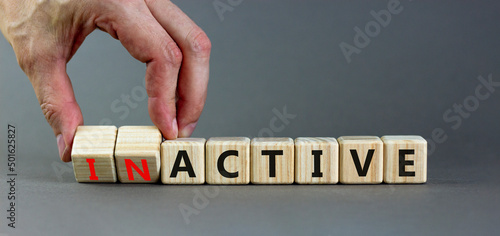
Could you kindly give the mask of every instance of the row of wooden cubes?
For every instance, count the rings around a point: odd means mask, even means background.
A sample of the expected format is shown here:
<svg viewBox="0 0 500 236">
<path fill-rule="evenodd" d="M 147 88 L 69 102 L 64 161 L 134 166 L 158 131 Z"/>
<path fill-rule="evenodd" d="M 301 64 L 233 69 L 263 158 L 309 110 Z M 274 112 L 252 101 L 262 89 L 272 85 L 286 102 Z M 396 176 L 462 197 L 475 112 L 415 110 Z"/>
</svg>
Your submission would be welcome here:
<svg viewBox="0 0 500 236">
<path fill-rule="evenodd" d="M 295 182 L 301 184 L 334 184 L 339 182 L 346 184 L 409 183 L 425 183 L 427 178 L 427 141 L 419 136 L 385 136 L 381 138 L 374 136 L 344 136 L 337 139 L 333 138 L 269 138 L 219 137 L 206 140 L 202 138 L 181 138 L 163 141 L 160 131 L 155 126 L 123 126 L 118 129 L 114 126 L 79 126 L 75 135 L 72 152 L 72 158 L 75 176 L 78 182 L 107 182 L 142 183 L 157 182 L 159 178 L 165 184 L 249 184 L 290 184 Z"/>
</svg>

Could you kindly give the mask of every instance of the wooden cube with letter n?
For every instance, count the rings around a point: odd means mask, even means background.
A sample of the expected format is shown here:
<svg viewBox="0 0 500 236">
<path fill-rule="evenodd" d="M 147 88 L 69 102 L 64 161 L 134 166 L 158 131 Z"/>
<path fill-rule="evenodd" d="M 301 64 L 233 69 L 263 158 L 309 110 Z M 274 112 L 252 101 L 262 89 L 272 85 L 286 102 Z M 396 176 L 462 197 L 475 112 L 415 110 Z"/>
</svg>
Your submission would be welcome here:
<svg viewBox="0 0 500 236">
<path fill-rule="evenodd" d="M 301 184 L 334 184 L 338 182 L 339 175 L 338 154 L 338 141 L 334 138 L 321 138 L 319 137 L 313 138 L 300 137 L 295 139 L 295 182 Z"/>
<path fill-rule="evenodd" d="M 180 138 L 173 140 L 165 140 L 161 145 L 161 181 L 165 184 L 203 184 L 205 181 L 205 144 L 206 140 L 203 138 Z"/>
<path fill-rule="evenodd" d="M 76 131 L 71 154 L 75 177 L 78 182 L 116 182 L 116 176 L 114 155 L 114 151 L 117 129 L 115 126 L 79 126 Z"/>
<path fill-rule="evenodd" d="M 294 182 L 294 141 L 290 138 L 254 138 L 251 142 L 251 182 L 255 184 L 290 184 Z"/>
<path fill-rule="evenodd" d="M 344 136 L 338 138 L 340 153 L 340 182 L 346 184 L 378 184 L 382 182 L 383 178 L 383 144 L 380 138 L 373 136 Z"/>
<path fill-rule="evenodd" d="M 159 130 L 154 126 L 121 126 L 118 130 L 115 152 L 115 156 L 118 178 L 120 182 L 127 183 L 152 183 L 158 181 L 160 172 L 160 145 L 162 140 L 162 136 Z"/>
<path fill-rule="evenodd" d="M 206 182 L 209 184 L 248 184 L 250 181 L 250 139 L 245 137 L 218 137 L 214 138 L 211 138 L 206 142 Z"/>
<path fill-rule="evenodd" d="M 384 183 L 425 183 L 427 179 L 427 141 L 420 136 L 385 135 L 381 138 L 384 144 Z"/>
</svg>

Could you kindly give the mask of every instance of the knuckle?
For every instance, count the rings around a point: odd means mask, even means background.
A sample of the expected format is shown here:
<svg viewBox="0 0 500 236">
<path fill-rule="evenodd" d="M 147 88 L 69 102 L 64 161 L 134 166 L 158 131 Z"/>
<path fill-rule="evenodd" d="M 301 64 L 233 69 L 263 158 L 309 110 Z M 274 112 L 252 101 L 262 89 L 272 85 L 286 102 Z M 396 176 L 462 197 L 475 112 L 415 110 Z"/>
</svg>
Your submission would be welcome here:
<svg viewBox="0 0 500 236">
<path fill-rule="evenodd" d="M 60 112 L 57 106 L 50 102 L 45 100 L 46 101 L 41 101 L 40 106 L 45 117 L 47 121 L 51 126 L 56 123 L 57 123 L 57 119 L 58 115 Z"/>
<path fill-rule="evenodd" d="M 181 64 L 182 64 L 183 56 L 181 49 L 178 46 L 174 41 L 171 41 L 167 43 L 164 54 L 165 58 L 172 66 L 176 68 L 180 68 Z"/>
<path fill-rule="evenodd" d="M 196 27 L 188 34 L 187 41 L 190 51 L 195 54 L 195 56 L 202 58 L 208 58 L 210 55 L 211 49 L 212 47 L 210 39 L 208 37 L 205 32 L 198 27 Z"/>
</svg>

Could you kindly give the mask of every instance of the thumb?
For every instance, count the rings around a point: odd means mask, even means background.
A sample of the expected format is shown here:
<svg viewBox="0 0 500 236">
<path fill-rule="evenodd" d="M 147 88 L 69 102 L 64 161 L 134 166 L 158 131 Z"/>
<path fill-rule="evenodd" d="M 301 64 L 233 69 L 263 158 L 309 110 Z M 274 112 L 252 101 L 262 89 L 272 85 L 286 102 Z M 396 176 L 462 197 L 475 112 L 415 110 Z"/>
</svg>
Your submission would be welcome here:
<svg viewBox="0 0 500 236">
<path fill-rule="evenodd" d="M 56 137 L 59 154 L 62 161 L 67 162 L 71 161 L 71 152 L 74 135 L 77 127 L 83 124 L 83 117 L 79 106 L 76 101 L 71 82 L 66 72 L 66 60 L 60 60 L 49 64 L 49 66 L 36 66 L 27 74 L 32 84 L 44 115 L 46 119 L 52 128 Z M 44 68 L 40 70 L 36 68 Z"/>
</svg>

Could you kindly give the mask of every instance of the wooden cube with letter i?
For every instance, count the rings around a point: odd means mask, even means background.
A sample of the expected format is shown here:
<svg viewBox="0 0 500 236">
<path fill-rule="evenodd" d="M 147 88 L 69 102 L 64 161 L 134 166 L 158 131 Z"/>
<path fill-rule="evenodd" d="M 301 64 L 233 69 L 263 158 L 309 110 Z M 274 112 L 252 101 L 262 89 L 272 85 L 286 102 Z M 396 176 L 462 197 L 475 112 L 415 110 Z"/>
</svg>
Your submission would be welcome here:
<svg viewBox="0 0 500 236">
<path fill-rule="evenodd" d="M 338 153 L 338 143 L 335 138 L 321 137 L 300 137 L 295 139 L 295 182 L 301 184 L 337 184 L 339 176 Z"/>
<path fill-rule="evenodd" d="M 114 155 L 114 150 L 117 130 L 116 126 L 79 126 L 76 131 L 73 143 L 72 153 L 71 154 L 75 177 L 78 182 L 117 182 Z"/>
<path fill-rule="evenodd" d="M 162 136 L 159 130 L 154 126 L 123 126 L 118 129 L 115 152 L 115 158 L 118 178 L 121 183 L 153 183 L 158 181 L 160 173 L 160 145 L 162 140 Z"/>
</svg>

